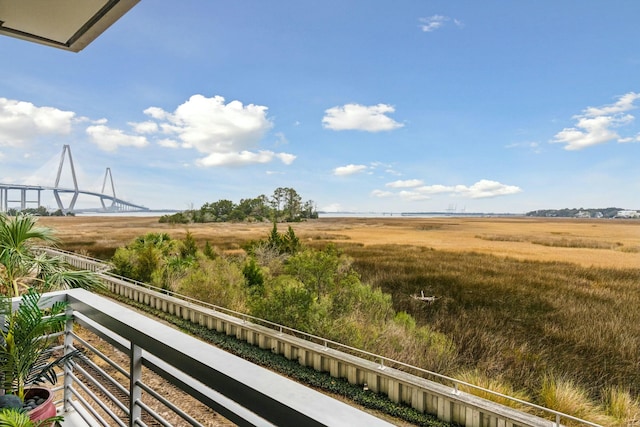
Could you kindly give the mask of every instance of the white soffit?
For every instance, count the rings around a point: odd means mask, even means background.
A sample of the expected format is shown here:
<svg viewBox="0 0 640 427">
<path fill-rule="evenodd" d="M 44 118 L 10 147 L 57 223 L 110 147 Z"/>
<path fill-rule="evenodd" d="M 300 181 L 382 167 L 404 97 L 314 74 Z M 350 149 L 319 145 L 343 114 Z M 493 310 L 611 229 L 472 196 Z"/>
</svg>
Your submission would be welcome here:
<svg viewBox="0 0 640 427">
<path fill-rule="evenodd" d="M 75 52 L 82 50 L 133 7 L 140 0 L 0 0 L 0 35 L 6 35 Z"/>
</svg>

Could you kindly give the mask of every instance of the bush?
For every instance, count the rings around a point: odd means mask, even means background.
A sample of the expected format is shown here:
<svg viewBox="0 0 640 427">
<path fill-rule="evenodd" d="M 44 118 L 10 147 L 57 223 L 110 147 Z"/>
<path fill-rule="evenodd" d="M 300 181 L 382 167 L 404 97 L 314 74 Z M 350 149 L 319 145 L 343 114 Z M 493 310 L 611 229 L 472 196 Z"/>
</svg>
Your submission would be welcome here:
<svg viewBox="0 0 640 427">
<path fill-rule="evenodd" d="M 243 311 L 246 309 L 244 292 L 245 288 L 245 279 L 239 267 L 223 257 L 219 257 L 213 260 L 203 258 L 199 258 L 197 267 L 188 269 L 183 278 L 179 281 L 178 288 L 178 292 L 182 294 L 201 301 L 239 311 Z"/>
</svg>

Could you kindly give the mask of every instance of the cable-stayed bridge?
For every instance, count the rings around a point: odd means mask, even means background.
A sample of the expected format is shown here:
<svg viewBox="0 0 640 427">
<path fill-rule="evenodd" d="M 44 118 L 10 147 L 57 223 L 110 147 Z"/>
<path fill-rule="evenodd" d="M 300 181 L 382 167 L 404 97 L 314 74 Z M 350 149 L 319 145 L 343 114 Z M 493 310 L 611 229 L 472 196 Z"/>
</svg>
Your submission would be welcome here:
<svg viewBox="0 0 640 427">
<path fill-rule="evenodd" d="M 38 185 L 0 184 L 0 212 L 7 212 L 11 207 L 21 211 L 30 208 L 37 208 L 41 206 L 41 196 L 43 191 L 52 191 L 58 207 L 64 213 L 91 212 L 103 212 L 107 213 L 124 212 L 135 212 L 148 211 L 148 208 L 120 199 L 116 196 L 114 183 L 110 168 L 106 168 L 101 192 L 83 190 L 79 189 L 72 157 L 70 145 L 64 145 L 54 186 Z M 76 202 L 81 194 L 99 199 L 101 207 L 81 209 L 76 209 Z M 66 157 L 68 158 L 73 186 L 60 187 L 60 182 Z M 67 195 L 71 193 L 71 199 L 66 207 L 64 204 L 61 195 Z"/>
</svg>

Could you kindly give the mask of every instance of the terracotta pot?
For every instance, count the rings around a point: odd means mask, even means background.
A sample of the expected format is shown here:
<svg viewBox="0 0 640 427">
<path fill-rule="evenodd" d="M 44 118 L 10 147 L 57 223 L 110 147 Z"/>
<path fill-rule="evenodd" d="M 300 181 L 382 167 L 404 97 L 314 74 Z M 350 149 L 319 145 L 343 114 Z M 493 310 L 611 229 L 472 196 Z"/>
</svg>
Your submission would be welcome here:
<svg viewBox="0 0 640 427">
<path fill-rule="evenodd" d="M 45 400 L 33 409 L 29 411 L 29 416 L 32 421 L 36 421 L 46 419 L 55 416 L 57 411 L 53 401 L 53 394 L 48 388 L 34 387 L 25 390 L 25 402 L 32 398 L 38 397 Z"/>
</svg>

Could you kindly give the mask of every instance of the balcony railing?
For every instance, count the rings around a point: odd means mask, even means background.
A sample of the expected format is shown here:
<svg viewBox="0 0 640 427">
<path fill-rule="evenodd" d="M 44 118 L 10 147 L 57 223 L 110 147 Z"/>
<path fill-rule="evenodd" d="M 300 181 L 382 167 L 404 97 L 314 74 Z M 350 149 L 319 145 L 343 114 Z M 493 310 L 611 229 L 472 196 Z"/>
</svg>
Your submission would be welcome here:
<svg viewBox="0 0 640 427">
<path fill-rule="evenodd" d="M 61 413 L 90 426 L 162 426 L 181 425 L 206 426 L 215 425 L 211 409 L 223 417 L 218 425 L 269 426 L 388 426 L 392 424 L 244 360 L 105 298 L 80 289 L 44 294 L 42 301 L 45 308 L 58 300 L 67 300 L 72 318 L 65 331 L 63 348 L 65 352 L 78 348 L 86 355 L 63 373 L 62 386 L 58 388 L 58 406 Z M 164 396 L 156 385 L 164 388 L 168 383 L 181 393 Z M 114 358 L 99 348 L 102 341 L 107 348 L 117 348 L 121 357 Z M 204 414 L 192 413 L 197 401 L 203 404 Z M 101 338 L 97 345 L 86 339 L 87 335 Z M 19 299 L 14 299 L 14 305 L 19 304 Z"/>
</svg>

